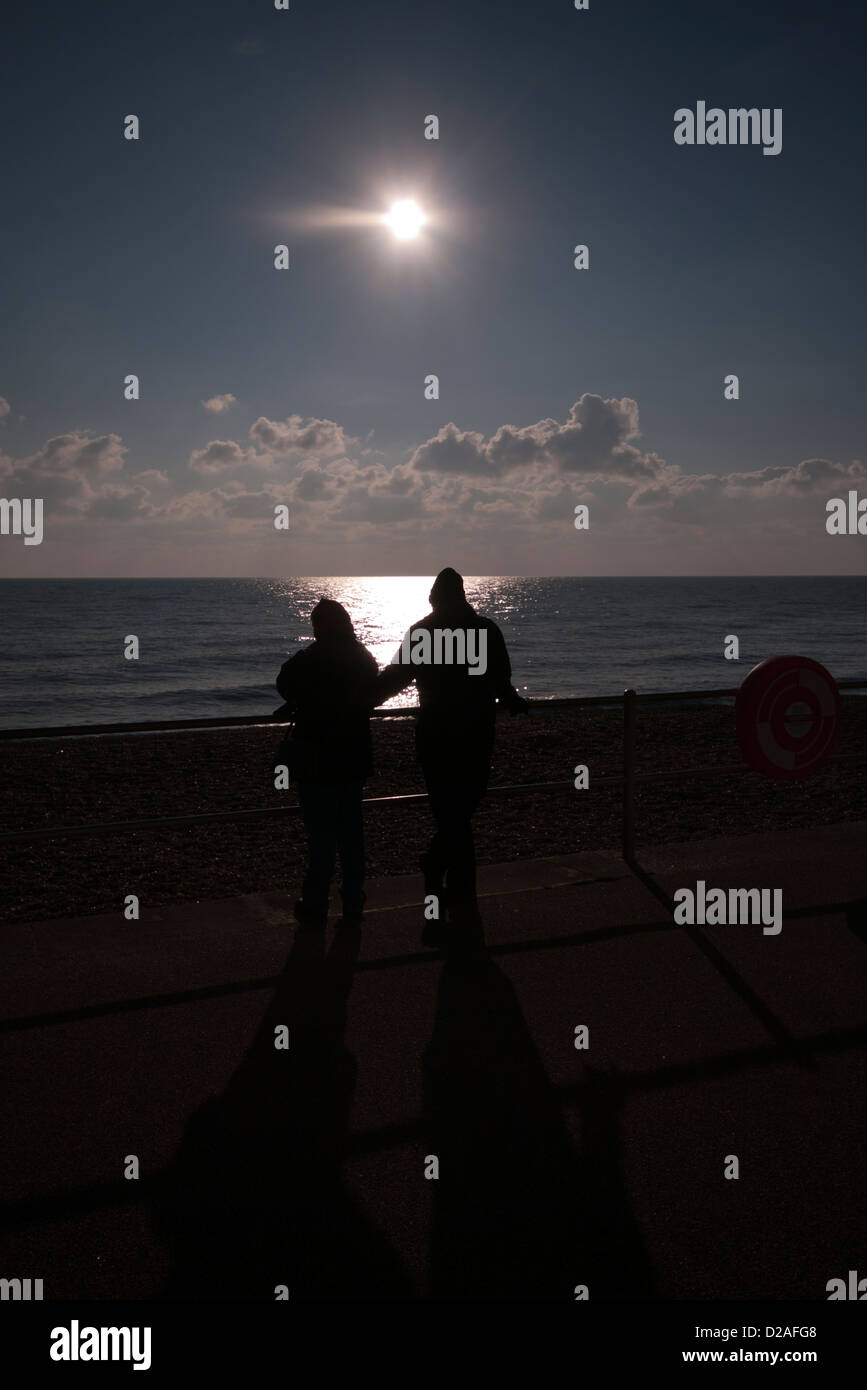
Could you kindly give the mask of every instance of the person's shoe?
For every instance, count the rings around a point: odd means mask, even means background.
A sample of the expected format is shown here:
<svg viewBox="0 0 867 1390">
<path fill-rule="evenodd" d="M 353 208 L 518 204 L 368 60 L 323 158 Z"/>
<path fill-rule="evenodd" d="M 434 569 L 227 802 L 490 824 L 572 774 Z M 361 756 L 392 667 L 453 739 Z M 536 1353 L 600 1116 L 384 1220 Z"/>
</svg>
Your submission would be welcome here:
<svg viewBox="0 0 867 1390">
<path fill-rule="evenodd" d="M 327 913 L 312 909 L 302 900 L 296 900 L 292 914 L 302 927 L 306 929 L 320 929 L 325 927 L 327 923 Z"/>
<path fill-rule="evenodd" d="M 352 908 L 348 908 L 344 900 L 341 916 L 336 924 L 339 927 L 357 927 L 362 924 L 364 917 L 364 907 L 366 903 L 366 894 L 362 891 L 359 899 L 354 899 Z"/>
</svg>

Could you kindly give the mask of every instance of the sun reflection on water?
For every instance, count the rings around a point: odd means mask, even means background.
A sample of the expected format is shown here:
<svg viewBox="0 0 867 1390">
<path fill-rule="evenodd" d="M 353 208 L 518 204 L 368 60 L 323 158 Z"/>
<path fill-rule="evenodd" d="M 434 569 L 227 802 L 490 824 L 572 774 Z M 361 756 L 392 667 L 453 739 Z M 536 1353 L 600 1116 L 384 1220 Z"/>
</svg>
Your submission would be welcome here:
<svg viewBox="0 0 867 1390">
<path fill-rule="evenodd" d="M 407 629 L 430 611 L 429 594 L 434 576 L 414 576 L 378 577 L 326 577 L 291 581 L 293 596 L 297 602 L 299 585 L 306 586 L 311 609 L 320 596 L 330 598 L 342 603 L 351 616 L 357 636 L 382 667 L 390 661 Z M 415 687 L 411 686 L 388 702 L 386 709 L 413 706 L 418 702 Z"/>
</svg>

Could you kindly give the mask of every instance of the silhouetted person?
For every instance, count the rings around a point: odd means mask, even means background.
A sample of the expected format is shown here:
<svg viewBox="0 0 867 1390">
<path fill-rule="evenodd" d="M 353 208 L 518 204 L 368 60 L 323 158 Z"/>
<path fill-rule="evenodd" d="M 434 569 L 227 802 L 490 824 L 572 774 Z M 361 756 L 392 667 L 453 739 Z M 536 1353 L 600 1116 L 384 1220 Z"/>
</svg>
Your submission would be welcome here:
<svg viewBox="0 0 867 1390">
<path fill-rule="evenodd" d="M 281 761 L 285 761 L 298 785 L 298 794 L 308 838 L 309 862 L 300 900 L 295 904 L 294 917 L 307 926 L 324 926 L 327 920 L 329 892 L 338 854 L 341 866 L 341 895 L 345 924 L 360 922 L 364 904 L 363 781 L 373 772 L 369 715 L 377 700 L 377 663 L 355 636 L 349 613 L 337 602 L 322 598 L 311 613 L 314 641 L 282 665 L 276 687 L 294 714 L 294 729 L 282 746 Z"/>
<path fill-rule="evenodd" d="M 440 945 L 448 937 L 443 928 L 443 907 L 447 907 L 450 926 L 460 928 L 460 941 L 479 935 L 480 921 L 476 899 L 476 865 L 471 819 L 487 789 L 495 735 L 496 702 L 500 701 L 514 714 L 529 708 L 511 684 L 511 665 L 503 636 L 495 623 L 477 613 L 467 601 L 461 576 L 449 567 L 438 574 L 430 593 L 431 613 L 409 629 L 390 665 L 379 674 L 378 704 L 416 680 L 420 709 L 416 730 L 416 745 L 437 830 L 420 862 L 424 875 L 426 895 L 438 896 L 441 921 L 427 923 L 421 940 L 428 945 Z M 454 640 L 454 633 L 464 633 L 464 660 L 435 659 L 460 654 L 460 644 Z"/>
</svg>

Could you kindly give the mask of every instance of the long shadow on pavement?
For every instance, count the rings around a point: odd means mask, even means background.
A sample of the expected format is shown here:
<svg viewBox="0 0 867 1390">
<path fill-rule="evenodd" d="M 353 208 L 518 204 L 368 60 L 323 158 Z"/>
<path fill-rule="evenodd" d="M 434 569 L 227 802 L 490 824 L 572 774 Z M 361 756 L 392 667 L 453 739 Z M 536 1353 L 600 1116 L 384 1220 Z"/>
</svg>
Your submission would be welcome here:
<svg viewBox="0 0 867 1390">
<path fill-rule="evenodd" d="M 617 1086 L 584 1067 L 585 1082 L 576 1099 L 580 1120 L 579 1143 L 573 1141 L 509 980 L 492 961 L 445 962 L 441 978 L 434 1031 L 424 1059 L 424 1126 L 426 1153 L 439 1158 L 439 1176 L 434 1182 L 430 1290 L 434 1299 L 574 1299 L 576 1285 L 587 1285 L 590 1298 L 653 1298 L 651 1268 L 628 1203 L 621 1170 Z"/>
<path fill-rule="evenodd" d="M 323 933 L 298 931 L 284 971 L 252 1044 L 222 1095 L 206 1103 L 193 1117 L 164 1184 L 154 1217 L 173 1245 L 174 1263 L 163 1297 L 174 1299 L 274 1299 L 277 1286 L 286 1285 L 290 1299 L 389 1299 L 415 1296 L 410 1280 L 390 1242 L 368 1220 L 341 1184 L 340 1168 L 357 1068 L 344 1043 L 347 1004 L 360 943 L 359 930 L 339 930 L 326 957 Z M 289 1049 L 275 1048 L 275 1029 L 288 1027 Z"/>
</svg>

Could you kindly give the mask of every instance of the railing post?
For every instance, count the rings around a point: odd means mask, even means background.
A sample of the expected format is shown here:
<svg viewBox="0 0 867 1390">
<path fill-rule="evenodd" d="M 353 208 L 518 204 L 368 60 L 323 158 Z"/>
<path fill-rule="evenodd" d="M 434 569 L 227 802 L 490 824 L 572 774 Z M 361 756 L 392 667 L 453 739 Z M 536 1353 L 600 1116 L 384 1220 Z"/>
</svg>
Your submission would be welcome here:
<svg viewBox="0 0 867 1390">
<path fill-rule="evenodd" d="M 623 701 L 623 795 L 622 850 L 624 860 L 630 864 L 634 862 L 634 796 L 635 774 L 635 727 L 636 693 L 632 688 L 624 690 Z"/>
</svg>

